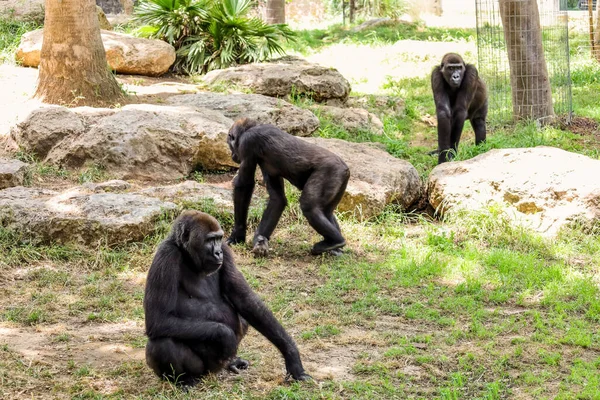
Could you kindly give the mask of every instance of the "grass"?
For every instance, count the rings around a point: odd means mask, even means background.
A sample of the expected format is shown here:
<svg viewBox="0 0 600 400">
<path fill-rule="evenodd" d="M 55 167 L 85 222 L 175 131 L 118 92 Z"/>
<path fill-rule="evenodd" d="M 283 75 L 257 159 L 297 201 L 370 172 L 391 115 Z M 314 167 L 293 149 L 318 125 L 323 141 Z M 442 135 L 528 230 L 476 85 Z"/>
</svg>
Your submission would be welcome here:
<svg viewBox="0 0 600 400">
<path fill-rule="evenodd" d="M 439 28 L 426 28 L 419 24 L 398 23 L 392 25 L 380 26 L 370 30 L 355 32 L 340 24 L 333 25 L 326 29 L 302 30 L 298 32 L 298 36 L 295 42 L 286 43 L 287 48 L 305 55 L 318 51 L 330 45 L 339 43 L 348 44 L 361 44 L 373 46 L 382 46 L 391 44 L 404 39 L 435 41 L 470 41 L 475 39 L 475 29 Z"/>
<path fill-rule="evenodd" d="M 70 244 L 34 246 L 5 228 L 0 229 L 0 398 L 138 399 L 494 399 L 517 398 L 597 399 L 600 392 L 600 236 L 596 225 L 574 224 L 551 240 L 508 223 L 497 209 L 466 213 L 440 222 L 402 213 L 391 207 L 375 218 L 360 221 L 351 215 L 338 215 L 350 249 L 340 258 L 308 256 L 309 248 L 318 239 L 299 211 L 298 192 L 286 187 L 289 204 L 272 239 L 272 254 L 266 259 L 253 259 L 247 244 L 234 247 L 239 268 L 297 342 L 307 369 L 317 383 L 285 383 L 282 358 L 275 348 L 252 329 L 240 346 L 240 354 L 251 361 L 250 369 L 238 376 L 227 373 L 209 377 L 187 393 L 157 379 L 145 364 L 142 302 L 145 277 L 156 246 L 168 232 L 170 219 L 162 219 L 155 235 L 137 243 L 114 247 L 86 248 Z M 404 102 L 404 113 L 387 113 L 380 109 L 385 132 L 381 137 L 369 131 L 348 132 L 322 114 L 318 136 L 382 144 L 390 153 L 413 164 L 425 180 L 436 160 L 425 153 L 435 147 L 435 128 L 427 122 L 435 112 L 427 78 L 389 79 L 382 91 Z M 537 128 L 532 124 L 492 128 L 485 146 L 474 146 L 472 131 L 468 125 L 457 158 L 468 159 L 493 148 L 551 145 L 597 158 L 599 146 L 594 132 L 576 133 L 554 127 Z M 338 27 L 303 32 L 297 50 L 309 54 L 333 43 L 358 42 L 380 47 L 402 38 L 460 41 L 473 39 L 474 31 L 402 26 L 378 28 L 374 34 L 353 34 Z M 597 120 L 600 70 L 595 63 L 576 63 L 572 70 L 575 114 Z M 76 173 L 43 164 L 25 153 L 18 157 L 32 164 L 28 184 L 75 184 L 106 179 L 106 171 L 98 164 Z M 209 200 L 198 203 L 185 203 L 183 207 L 202 209 L 218 217 L 227 233 L 232 228 L 232 215 Z M 259 221 L 261 208 L 252 209 L 248 237 Z M 190 176 L 199 183 L 211 179 L 206 172 Z M 308 99 L 292 99 L 303 108 L 311 105 Z"/>
<path fill-rule="evenodd" d="M 42 27 L 36 22 L 20 22 L 12 19 L 8 19 L 5 17 L 0 17 L 0 62 L 14 62 L 14 53 L 18 47 L 22 35 L 27 32 Z"/>
</svg>

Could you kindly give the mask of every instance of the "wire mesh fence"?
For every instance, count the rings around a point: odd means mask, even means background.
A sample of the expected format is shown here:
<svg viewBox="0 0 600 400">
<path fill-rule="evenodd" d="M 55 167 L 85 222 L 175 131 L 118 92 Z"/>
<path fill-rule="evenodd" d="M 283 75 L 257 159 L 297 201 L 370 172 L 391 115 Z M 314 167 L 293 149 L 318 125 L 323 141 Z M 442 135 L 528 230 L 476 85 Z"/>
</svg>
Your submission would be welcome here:
<svg viewBox="0 0 600 400">
<path fill-rule="evenodd" d="M 489 91 L 489 107 L 488 122 L 492 125 L 502 125 L 510 122 L 519 115 L 528 114 L 520 107 L 539 108 L 536 114 L 540 119 L 552 114 L 552 107 L 544 107 L 546 100 L 551 95 L 554 113 L 567 121 L 571 119 L 572 105 L 569 50 L 568 16 L 566 10 L 567 0 L 537 0 L 539 14 L 539 28 L 536 22 L 531 19 L 528 8 L 533 0 L 512 0 L 503 2 L 496 0 L 476 0 L 477 37 L 479 73 L 486 83 Z M 501 2 L 504 7 L 511 7 L 510 12 L 504 13 L 504 22 L 500 12 Z M 536 57 L 540 46 L 543 48 L 544 58 Z M 548 90 L 544 66 L 547 70 L 551 94 Z M 541 44 L 537 32 L 538 27 L 541 31 Z M 513 78 L 511 87 L 511 62 Z M 507 47 L 507 40 L 511 41 Z"/>
</svg>

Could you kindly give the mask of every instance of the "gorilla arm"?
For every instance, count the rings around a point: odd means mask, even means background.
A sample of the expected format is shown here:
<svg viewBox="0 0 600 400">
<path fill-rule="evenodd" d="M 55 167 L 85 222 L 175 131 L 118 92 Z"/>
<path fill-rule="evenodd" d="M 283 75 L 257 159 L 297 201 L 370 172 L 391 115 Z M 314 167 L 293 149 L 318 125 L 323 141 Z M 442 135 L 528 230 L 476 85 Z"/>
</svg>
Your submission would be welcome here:
<svg viewBox="0 0 600 400">
<path fill-rule="evenodd" d="M 432 152 L 433 154 L 438 153 L 440 158 L 445 160 L 446 156 L 444 152 L 452 147 L 451 137 L 452 117 L 452 113 L 451 104 L 447 89 L 445 86 L 445 81 L 440 66 L 437 66 L 434 70 L 431 77 L 431 82 L 436 110 L 438 139 L 438 147 L 437 152 Z"/>
<path fill-rule="evenodd" d="M 150 339 L 168 337 L 181 340 L 210 341 L 219 343 L 224 347 L 236 342 L 235 335 L 232 329 L 223 324 L 204 320 L 200 318 L 188 318 L 177 311 L 178 296 L 188 296 L 179 292 L 180 281 L 182 277 L 181 269 L 185 267 L 181 251 L 172 241 L 166 241 L 159 248 L 151 266 L 148 274 L 144 299 L 144 306 L 146 322 L 146 333 Z"/>
<path fill-rule="evenodd" d="M 312 379 L 305 372 L 300 357 L 299 352 L 294 342 L 272 313 L 254 292 L 239 270 L 235 267 L 232 252 L 227 246 L 223 246 L 224 254 L 224 261 L 221 273 L 221 279 L 222 291 L 240 315 L 253 327 L 275 345 L 284 357 L 287 372 L 295 380 L 305 380 Z"/>
</svg>

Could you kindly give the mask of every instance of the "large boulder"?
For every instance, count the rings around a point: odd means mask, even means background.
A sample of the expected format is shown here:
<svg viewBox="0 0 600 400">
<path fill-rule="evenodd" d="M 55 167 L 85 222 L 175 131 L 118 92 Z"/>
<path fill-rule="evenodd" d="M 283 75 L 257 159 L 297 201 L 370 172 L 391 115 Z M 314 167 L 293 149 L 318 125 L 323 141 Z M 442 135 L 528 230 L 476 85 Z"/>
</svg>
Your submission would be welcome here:
<svg viewBox="0 0 600 400">
<path fill-rule="evenodd" d="M 0 158 L 0 189 L 4 189 L 10 187 L 22 185 L 24 181 L 26 172 L 29 165 L 16 159 L 10 159 Z"/>
<path fill-rule="evenodd" d="M 100 29 L 107 30 L 112 30 L 112 27 L 105 14 L 105 13 L 101 7 L 97 5 L 96 8 L 97 16 L 100 27 Z"/>
<path fill-rule="evenodd" d="M 102 30 L 101 34 L 106 54 L 107 61 L 111 69 L 123 74 L 133 74 L 151 76 L 158 76 L 164 74 L 175 61 L 176 56 L 174 47 L 163 41 L 140 38 L 112 31 Z M 43 28 L 24 34 L 15 55 L 15 59 L 27 67 L 39 67 L 43 36 Z"/>
<path fill-rule="evenodd" d="M 423 185 L 417 170 L 408 162 L 397 158 L 371 144 L 347 142 L 339 139 L 308 138 L 304 140 L 329 150 L 341 157 L 346 163 L 350 170 L 350 178 L 345 194 L 337 208 L 341 211 L 352 211 L 366 217 L 377 215 L 389 204 L 398 204 L 405 210 L 410 210 L 410 207 L 419 201 L 423 194 Z"/>
<path fill-rule="evenodd" d="M 201 183 L 189 180 L 175 185 L 171 185 L 151 187 L 139 191 L 140 194 L 153 197 L 183 205 L 194 203 L 200 206 L 202 211 L 210 213 L 224 213 L 233 215 L 234 210 L 233 193 L 232 189 L 206 183 Z M 251 203 L 251 207 L 260 207 L 261 200 L 253 193 Z"/>
<path fill-rule="evenodd" d="M 553 235 L 564 225 L 575 219 L 590 221 L 596 220 L 600 215 L 600 161 L 552 147 L 537 147 L 533 148 L 496 149 L 465 161 L 444 163 L 433 169 L 429 177 L 428 186 L 429 203 L 441 214 L 449 213 L 459 210 L 475 210 L 484 208 L 492 204 L 502 204 L 506 209 L 506 215 L 516 223 L 529 227 L 544 234 Z"/>
<path fill-rule="evenodd" d="M 189 174 L 195 168 L 216 169 L 234 166 L 226 142 L 226 134 L 233 121 L 216 112 L 206 109 L 197 111 L 186 107 L 175 107 L 139 104 L 126 106 L 120 109 L 96 109 L 84 107 L 69 109 L 59 106 L 43 107 L 34 111 L 12 131 L 13 138 L 24 150 L 34 153 L 45 162 L 71 168 L 79 168 L 89 163 L 101 164 L 110 175 L 122 179 L 165 180 L 178 179 Z"/>
<path fill-rule="evenodd" d="M 382 121 L 374 114 L 362 108 L 350 107 L 339 107 L 318 105 L 313 107 L 323 115 L 333 120 L 336 124 L 341 126 L 349 132 L 369 131 L 374 134 L 381 135 L 384 133 Z"/>
<path fill-rule="evenodd" d="M 72 188 L 62 193 L 50 190 L 18 186 L 0 191 L 0 225 L 15 231 L 25 239 L 38 243 L 78 243 L 88 245 L 104 244 L 109 245 L 141 240 L 154 231 L 156 223 L 165 212 L 177 210 L 175 204 L 136 194 L 94 193 L 83 187 Z"/>
<path fill-rule="evenodd" d="M 173 105 L 128 105 L 118 109 L 79 107 L 71 109 L 59 106 L 45 106 L 34 110 L 11 131 L 11 139 L 24 150 L 33 153 L 45 162 L 76 169 L 91 163 L 101 164 L 112 177 L 123 179 L 161 180 L 181 179 L 197 168 L 208 170 L 222 170 L 238 166 L 231 159 L 231 154 L 226 142 L 227 133 L 233 123 L 232 117 L 240 114 L 276 125 L 289 132 L 306 134 L 312 132 L 318 125 L 318 120 L 310 111 L 302 110 L 282 101 L 258 95 L 220 95 L 208 93 L 175 96 L 170 99 Z M 240 108 L 234 111 L 236 103 Z M 180 102 L 176 97 L 184 97 Z"/>
<path fill-rule="evenodd" d="M 242 88 L 249 89 L 255 93 L 276 97 L 286 97 L 292 95 L 306 95 L 318 102 L 333 100 L 344 102 L 347 98 L 351 90 L 349 82 L 335 69 L 322 66 L 298 58 L 287 57 L 266 63 L 249 64 L 237 67 L 211 71 L 205 75 L 204 80 L 208 85 L 232 85 Z"/>
<path fill-rule="evenodd" d="M 215 206 L 233 212 L 233 195 L 232 190 L 214 185 L 201 183 L 193 181 L 185 181 L 179 184 L 163 186 L 151 187 L 142 190 L 138 193 L 148 196 L 160 198 L 160 199 L 177 203 L 202 203 L 208 201 Z"/>
<path fill-rule="evenodd" d="M 41 23 L 44 19 L 45 7 L 44 9 L 45 0 L 0 0 L 0 17 L 7 19 L 21 21 L 33 21 Z"/>
<path fill-rule="evenodd" d="M 298 136 L 310 136 L 319 126 L 319 119 L 310 111 L 296 107 L 282 100 L 254 94 L 223 94 L 207 92 L 190 94 L 168 97 L 167 104 L 180 105 L 202 109 L 208 109 L 218 111 L 228 118 L 234 120 L 241 117 L 247 117 L 263 123 L 269 123 L 277 126 L 290 134 Z"/>
</svg>

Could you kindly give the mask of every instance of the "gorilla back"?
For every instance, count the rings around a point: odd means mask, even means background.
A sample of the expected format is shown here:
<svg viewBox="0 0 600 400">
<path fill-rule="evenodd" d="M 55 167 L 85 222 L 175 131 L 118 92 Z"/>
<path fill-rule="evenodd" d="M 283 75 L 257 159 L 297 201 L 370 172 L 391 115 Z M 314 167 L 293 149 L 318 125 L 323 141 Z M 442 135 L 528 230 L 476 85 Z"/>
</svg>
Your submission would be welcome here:
<svg viewBox="0 0 600 400">
<path fill-rule="evenodd" d="M 245 242 L 248 209 L 254 186 L 255 167 L 260 166 L 269 194 L 269 201 L 255 235 L 253 252 L 257 255 L 266 255 L 268 251 L 268 242 L 287 204 L 284 189 L 284 178 L 302 191 L 300 202 L 302 211 L 309 223 L 324 239 L 313 246 L 312 253 L 319 254 L 330 251 L 336 251 L 346 244 L 333 212 L 341 200 L 346 188 L 350 175 L 349 169 L 342 159 L 330 151 L 302 140 L 285 132 L 274 126 L 246 119 L 239 119 L 230 129 L 227 140 L 232 154 L 232 159 L 240 164 L 239 170 L 234 182 L 234 197 L 235 219 L 234 228 L 227 243 Z"/>
</svg>

